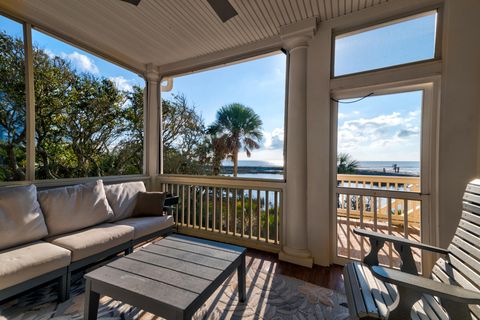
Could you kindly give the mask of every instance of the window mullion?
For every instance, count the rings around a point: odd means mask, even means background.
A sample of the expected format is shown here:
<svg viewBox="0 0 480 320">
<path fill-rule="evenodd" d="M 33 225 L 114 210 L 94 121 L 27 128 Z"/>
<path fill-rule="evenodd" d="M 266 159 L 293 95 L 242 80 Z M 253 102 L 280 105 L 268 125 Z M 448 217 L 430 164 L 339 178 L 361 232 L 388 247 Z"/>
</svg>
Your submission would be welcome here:
<svg viewBox="0 0 480 320">
<path fill-rule="evenodd" d="M 25 23 L 23 28 L 24 34 L 25 70 L 26 101 L 26 155 L 26 180 L 31 181 L 35 180 L 35 101 L 34 78 L 33 62 L 32 29 L 31 24 Z"/>
</svg>

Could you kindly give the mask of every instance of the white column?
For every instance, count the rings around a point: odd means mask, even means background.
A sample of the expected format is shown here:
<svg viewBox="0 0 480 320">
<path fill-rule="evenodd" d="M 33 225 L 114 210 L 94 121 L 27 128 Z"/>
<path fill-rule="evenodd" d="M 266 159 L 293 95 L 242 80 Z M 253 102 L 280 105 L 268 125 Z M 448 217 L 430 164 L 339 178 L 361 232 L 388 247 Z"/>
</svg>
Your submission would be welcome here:
<svg viewBox="0 0 480 320">
<path fill-rule="evenodd" d="M 307 61 L 308 41 L 312 38 L 316 25 L 315 20 L 308 21 L 286 27 L 281 30 L 284 47 L 289 53 L 287 117 L 286 158 L 286 179 L 283 244 L 279 257 L 282 260 L 309 267 L 313 266 L 313 260 L 308 249 L 307 226 L 307 109 Z"/>
<path fill-rule="evenodd" d="M 147 67 L 147 71 L 145 77 L 146 81 L 144 117 L 144 155 L 145 173 L 153 178 L 161 172 L 162 155 L 163 157 L 161 138 L 161 94 L 160 87 L 161 77 L 156 66 L 149 64 Z"/>
</svg>

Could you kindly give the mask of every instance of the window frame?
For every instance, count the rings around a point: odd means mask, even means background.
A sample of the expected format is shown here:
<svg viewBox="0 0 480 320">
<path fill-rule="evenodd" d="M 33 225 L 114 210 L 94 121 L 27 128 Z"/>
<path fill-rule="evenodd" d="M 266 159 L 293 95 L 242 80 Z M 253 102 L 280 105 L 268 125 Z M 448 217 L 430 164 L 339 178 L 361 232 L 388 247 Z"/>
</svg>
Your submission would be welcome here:
<svg viewBox="0 0 480 320">
<path fill-rule="evenodd" d="M 385 18 L 373 20 L 366 23 L 359 24 L 345 28 L 332 29 L 331 42 L 330 77 L 330 79 L 336 79 L 359 75 L 367 74 L 380 71 L 395 69 L 397 68 L 438 61 L 442 60 L 442 47 L 443 13 L 443 5 L 432 5 L 434 6 L 424 7 L 418 10 L 408 11 L 398 15 L 390 16 Z M 421 17 L 433 12 L 436 12 L 437 16 L 435 28 L 435 40 L 434 57 L 429 59 L 420 60 L 412 62 L 399 64 L 346 74 L 335 76 L 335 43 L 337 37 L 351 35 L 368 31 L 406 21 Z"/>
</svg>

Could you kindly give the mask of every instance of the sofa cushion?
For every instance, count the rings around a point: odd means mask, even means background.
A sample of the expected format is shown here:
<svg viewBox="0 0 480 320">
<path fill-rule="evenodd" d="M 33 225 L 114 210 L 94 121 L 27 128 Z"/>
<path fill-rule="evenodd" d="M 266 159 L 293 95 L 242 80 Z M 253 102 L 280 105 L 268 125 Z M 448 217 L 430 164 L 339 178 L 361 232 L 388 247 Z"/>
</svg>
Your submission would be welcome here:
<svg viewBox="0 0 480 320">
<path fill-rule="evenodd" d="M 72 186 L 43 191 L 38 193 L 38 197 L 46 222 L 48 228 L 49 236 L 51 236 L 82 229 L 104 222 L 113 216 L 112 210 L 108 204 L 102 180 L 98 180 L 94 182 Z"/>
<path fill-rule="evenodd" d="M 72 262 L 80 260 L 128 242 L 133 239 L 134 231 L 133 227 L 126 225 L 118 225 L 106 223 L 86 229 L 70 233 L 49 238 L 46 239 L 46 241 L 69 250 L 71 251 L 71 258 Z"/>
<path fill-rule="evenodd" d="M 131 217 L 133 213 L 137 200 L 137 196 L 139 192 L 145 192 L 146 190 L 144 183 L 141 181 L 136 182 L 130 182 L 117 184 L 107 185 L 104 186 L 107 199 L 109 204 L 113 211 L 114 215 L 109 221 L 117 221 Z"/>
<path fill-rule="evenodd" d="M 37 191 L 34 185 L 13 187 L 0 191 L 0 250 L 38 240 L 46 236 L 48 233 L 43 214 L 37 199 Z"/>
<path fill-rule="evenodd" d="M 119 225 L 123 225 L 130 226 L 134 228 L 134 239 L 138 239 L 142 237 L 153 233 L 159 231 L 163 230 L 174 225 L 174 221 L 173 216 L 164 215 L 166 216 L 144 217 L 136 217 L 123 220 L 119 221 L 114 224 Z"/>
<path fill-rule="evenodd" d="M 133 217 L 150 216 L 162 216 L 165 214 L 163 209 L 165 201 L 166 196 L 166 192 L 140 192 L 137 198 L 137 202 L 133 213 Z"/>
<path fill-rule="evenodd" d="M 39 241 L 1 251 L 0 252 L 0 290 L 4 289 L 58 269 L 70 265 L 70 251 L 46 242 Z"/>
</svg>

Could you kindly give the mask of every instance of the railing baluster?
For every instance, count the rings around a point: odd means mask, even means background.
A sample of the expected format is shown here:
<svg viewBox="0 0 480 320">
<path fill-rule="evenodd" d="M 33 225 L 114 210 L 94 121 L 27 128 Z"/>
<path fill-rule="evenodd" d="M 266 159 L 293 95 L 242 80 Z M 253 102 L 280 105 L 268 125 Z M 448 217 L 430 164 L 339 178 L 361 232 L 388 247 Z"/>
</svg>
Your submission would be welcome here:
<svg viewBox="0 0 480 320">
<path fill-rule="evenodd" d="M 250 240 L 252 238 L 253 224 L 253 210 L 252 206 L 253 202 L 252 195 L 252 189 L 249 189 L 249 225 L 249 236 Z"/>
<path fill-rule="evenodd" d="M 269 191 L 267 190 L 264 192 L 266 193 L 265 208 L 265 212 L 266 228 L 266 232 L 265 241 L 268 242 L 269 242 L 270 234 L 269 213 Z"/>
<path fill-rule="evenodd" d="M 220 219 L 219 228 L 219 232 L 222 233 L 223 229 L 223 188 L 220 188 L 219 192 L 220 194 L 220 205 L 219 216 L 220 214 L 219 221 Z"/>
<path fill-rule="evenodd" d="M 208 230 L 209 228 L 210 209 L 210 187 L 207 186 L 206 189 L 206 202 L 205 223 L 205 230 Z"/>
<path fill-rule="evenodd" d="M 193 225 L 194 229 L 196 227 L 197 207 L 197 200 L 196 202 L 197 196 L 196 198 L 197 190 L 197 186 L 193 186 L 194 190 L 193 188 L 193 218 L 192 216 L 193 221 Z"/>
<path fill-rule="evenodd" d="M 346 196 L 347 203 L 346 205 L 347 227 L 347 258 L 350 259 L 351 257 L 351 252 L 350 248 L 351 244 L 350 237 L 351 239 L 350 220 L 350 207 L 351 205 L 350 200 L 350 196 L 348 193 Z"/>
<path fill-rule="evenodd" d="M 280 212 L 279 208 L 281 207 L 281 203 L 279 207 L 279 200 L 282 201 L 282 199 L 283 198 L 279 197 L 279 192 L 277 191 L 275 191 L 275 244 L 278 244 L 279 242 L 279 230 L 280 218 L 279 216 Z M 281 192 L 280 195 L 282 195 Z"/>
<path fill-rule="evenodd" d="M 391 235 L 392 233 L 392 227 L 391 229 L 392 223 L 392 211 L 391 198 L 387 198 L 387 208 L 388 226 L 388 234 Z M 389 250 L 389 266 L 392 267 L 393 263 L 392 259 L 393 259 L 392 245 L 390 241 L 388 244 Z"/>
<path fill-rule="evenodd" d="M 245 233 L 245 223 L 244 225 L 245 217 L 245 190 L 242 189 L 242 194 L 241 211 L 242 209 L 241 217 L 242 221 L 241 222 L 241 237 L 244 237 Z"/>
<path fill-rule="evenodd" d="M 215 186 L 213 189 L 213 199 L 212 197 L 213 205 L 213 209 L 212 226 L 212 231 L 215 231 L 216 229 L 216 211 L 217 189 Z"/>
<path fill-rule="evenodd" d="M 177 203 L 175 210 L 175 220 L 176 224 L 179 224 L 179 219 L 178 221 L 179 215 L 179 204 Z M 174 195 L 179 196 L 180 192 L 179 194 L 179 186 L 177 183 L 176 188 L 176 194 Z"/>
<path fill-rule="evenodd" d="M 203 221 L 203 204 L 204 192 L 204 188 L 203 185 L 200 189 L 200 195 L 199 193 L 200 198 L 200 202 L 199 211 L 200 209 L 198 220 L 198 225 L 197 223 L 199 229 L 202 229 L 203 224 L 202 219 Z"/>
<path fill-rule="evenodd" d="M 408 200 L 406 199 L 404 199 L 404 237 L 408 239 Z"/>
<path fill-rule="evenodd" d="M 188 198 L 187 215 L 187 226 L 190 227 L 191 223 L 191 190 L 192 185 L 188 185 L 188 193 L 187 200 Z"/>
<path fill-rule="evenodd" d="M 235 187 L 234 196 L 234 231 L 233 233 L 236 237 L 237 233 L 237 216 L 238 214 L 237 209 L 238 191 Z"/>
<path fill-rule="evenodd" d="M 261 232 L 261 208 L 260 204 L 261 204 L 260 198 L 261 194 L 260 190 L 257 190 L 257 240 L 260 240 Z"/>
<path fill-rule="evenodd" d="M 358 196 L 359 200 L 360 216 L 360 228 L 363 229 L 364 229 L 364 216 L 363 218 L 364 212 L 364 206 L 363 196 Z M 361 256 L 362 261 L 363 259 L 365 254 L 364 245 L 364 237 L 360 236 L 360 242 L 361 250 L 360 248 Z"/>
<path fill-rule="evenodd" d="M 373 207 L 374 213 L 374 231 L 377 231 L 378 215 L 377 201 L 377 197 L 374 196 L 373 198 L 374 202 L 374 209 Z"/>
<path fill-rule="evenodd" d="M 227 209 L 226 226 L 226 234 L 229 234 L 230 228 L 230 188 L 227 188 Z"/>
<path fill-rule="evenodd" d="M 182 185 L 182 225 L 185 225 L 185 200 L 184 202 L 185 198 L 185 185 Z"/>
</svg>

